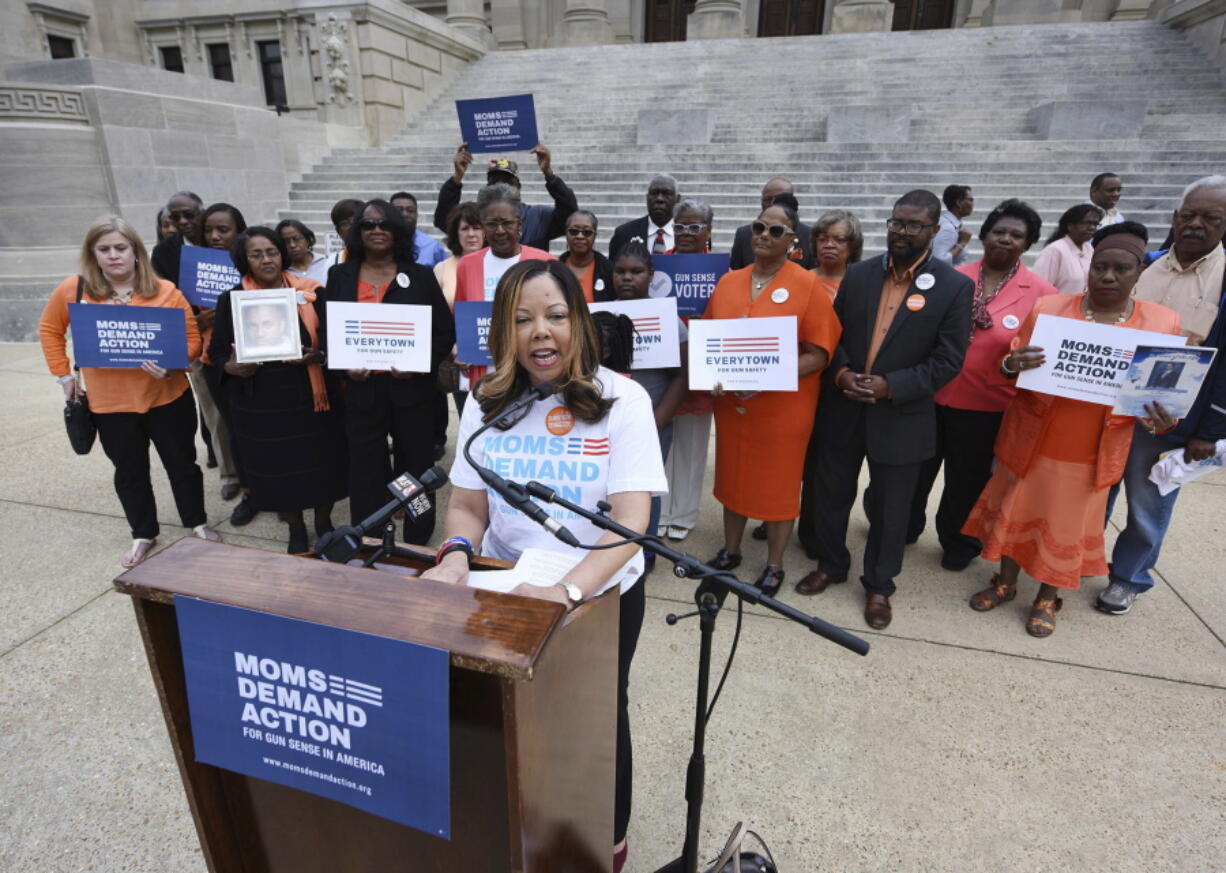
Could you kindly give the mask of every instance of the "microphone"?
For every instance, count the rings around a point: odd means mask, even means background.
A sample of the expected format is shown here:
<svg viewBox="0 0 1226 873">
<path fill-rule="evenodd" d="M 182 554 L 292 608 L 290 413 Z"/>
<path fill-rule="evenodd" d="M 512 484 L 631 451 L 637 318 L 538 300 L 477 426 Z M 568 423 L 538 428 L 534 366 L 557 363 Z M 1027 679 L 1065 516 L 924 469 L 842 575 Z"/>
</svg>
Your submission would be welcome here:
<svg viewBox="0 0 1226 873">
<path fill-rule="evenodd" d="M 346 563 L 353 558 L 362 547 L 362 537 L 385 526 L 388 520 L 398 509 L 403 508 L 413 520 L 419 519 L 433 509 L 429 496 L 448 482 L 447 472 L 439 466 L 432 466 L 418 479 L 406 472 L 388 484 L 388 490 L 395 496 L 393 500 L 356 525 L 340 527 L 320 537 L 315 548 L 316 555 L 327 562 Z"/>
<path fill-rule="evenodd" d="M 528 409 L 538 400 L 542 400 L 556 393 L 556 387 L 549 381 L 534 387 L 526 397 L 509 406 L 475 431 L 466 442 L 463 449 L 464 456 L 483 481 L 509 504 L 540 525 L 565 544 L 578 549 L 581 545 L 577 538 L 533 501 L 523 485 L 507 480 L 492 470 L 476 463 L 471 454 L 471 446 L 475 439 L 491 427 L 520 411 Z"/>
</svg>

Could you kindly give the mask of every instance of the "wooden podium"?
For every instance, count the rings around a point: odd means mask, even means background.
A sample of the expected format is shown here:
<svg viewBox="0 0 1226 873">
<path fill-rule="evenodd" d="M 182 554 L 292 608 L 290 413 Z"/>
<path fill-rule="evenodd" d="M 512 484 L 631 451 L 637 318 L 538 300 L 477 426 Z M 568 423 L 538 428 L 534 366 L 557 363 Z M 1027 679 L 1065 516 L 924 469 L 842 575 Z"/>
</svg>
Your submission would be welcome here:
<svg viewBox="0 0 1226 873">
<path fill-rule="evenodd" d="M 186 537 L 117 578 L 114 586 L 131 597 L 207 866 L 212 873 L 569 873 L 609 871 L 612 865 L 618 606 L 616 591 L 565 615 L 560 604 L 410 578 L 398 575 Z M 326 798 L 196 762 L 190 725 L 183 664 L 173 598 L 177 594 L 434 647 L 450 652 L 451 840 L 445 840 Z M 395 560 L 422 570 L 433 562 L 425 552 L 421 561 Z"/>
</svg>

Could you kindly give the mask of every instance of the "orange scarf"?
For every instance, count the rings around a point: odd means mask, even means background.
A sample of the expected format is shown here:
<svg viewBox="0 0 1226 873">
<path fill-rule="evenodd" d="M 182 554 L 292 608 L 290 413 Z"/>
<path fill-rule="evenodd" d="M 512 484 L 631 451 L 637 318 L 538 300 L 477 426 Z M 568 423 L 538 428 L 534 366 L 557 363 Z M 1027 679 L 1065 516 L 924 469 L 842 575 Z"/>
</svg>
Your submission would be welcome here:
<svg viewBox="0 0 1226 873">
<path fill-rule="evenodd" d="M 308 334 L 310 350 L 315 350 L 319 348 L 318 331 L 319 323 L 317 314 L 312 304 L 317 296 L 317 289 L 321 287 L 319 283 L 313 280 L 296 276 L 288 272 L 283 272 L 284 287 L 291 287 L 300 293 L 305 302 L 300 302 L 297 307 L 300 322 Z M 307 370 L 313 394 L 314 411 L 319 412 L 329 411 L 330 407 L 322 365 L 309 363 Z M 250 276 L 244 276 L 242 282 L 243 290 L 256 290 L 260 288 Z"/>
</svg>

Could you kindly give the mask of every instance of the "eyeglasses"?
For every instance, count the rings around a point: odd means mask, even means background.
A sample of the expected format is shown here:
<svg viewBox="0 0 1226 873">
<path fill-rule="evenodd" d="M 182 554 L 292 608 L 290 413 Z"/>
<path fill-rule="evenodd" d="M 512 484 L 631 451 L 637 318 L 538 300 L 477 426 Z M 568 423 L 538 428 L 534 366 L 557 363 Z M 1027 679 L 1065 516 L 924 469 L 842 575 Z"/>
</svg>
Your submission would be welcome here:
<svg viewBox="0 0 1226 873">
<path fill-rule="evenodd" d="M 824 234 L 820 234 L 815 237 L 815 242 L 820 245 L 828 242 L 832 242 L 839 245 L 849 245 L 850 239 L 844 236 L 833 236 Z"/>
<path fill-rule="evenodd" d="M 794 230 L 788 226 L 782 225 L 767 225 L 761 221 L 755 221 L 751 223 L 752 234 L 756 236 L 768 233 L 773 239 L 778 240 L 782 238 L 785 234 L 793 234 Z"/>
<path fill-rule="evenodd" d="M 674 233 L 687 233 L 692 235 L 696 235 L 709 225 L 705 223 L 696 223 L 684 224 L 674 223 Z"/>
<path fill-rule="evenodd" d="M 170 211 L 166 214 L 172 221 L 187 220 L 194 220 L 198 213 L 194 210 L 178 210 L 174 211 Z"/>
<path fill-rule="evenodd" d="M 276 249 L 269 249 L 267 250 L 260 250 L 248 252 L 246 257 L 250 261 L 255 261 L 260 262 L 278 260 L 280 259 L 280 252 Z"/>
<path fill-rule="evenodd" d="M 587 228 L 567 228 L 566 232 L 568 236 L 571 236 L 587 238 L 594 237 L 597 231 Z"/>
<path fill-rule="evenodd" d="M 928 224 L 912 221 L 906 222 L 893 218 L 889 218 L 886 222 L 887 231 L 898 233 L 901 232 L 907 235 L 915 235 L 925 229 L 938 226 L 936 222 Z"/>
<path fill-rule="evenodd" d="M 374 219 L 362 219 L 359 224 L 360 229 L 365 232 L 366 231 L 381 230 L 390 231 L 392 228 L 391 222 L 386 219 L 372 220 Z"/>
<path fill-rule="evenodd" d="M 520 222 L 517 220 L 483 220 L 481 223 L 484 228 L 489 231 L 494 232 L 513 229 Z"/>
</svg>

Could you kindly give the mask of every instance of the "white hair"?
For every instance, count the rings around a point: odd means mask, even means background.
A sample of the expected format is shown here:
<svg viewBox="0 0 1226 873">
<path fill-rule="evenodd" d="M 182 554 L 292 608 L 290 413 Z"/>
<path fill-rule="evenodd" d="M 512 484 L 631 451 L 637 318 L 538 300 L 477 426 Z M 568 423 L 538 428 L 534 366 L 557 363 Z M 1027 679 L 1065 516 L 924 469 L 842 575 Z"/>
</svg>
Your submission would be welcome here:
<svg viewBox="0 0 1226 873">
<path fill-rule="evenodd" d="M 1187 186 L 1183 192 L 1180 201 L 1181 208 L 1190 195 L 1199 190 L 1205 188 L 1216 189 L 1226 191 L 1226 175 L 1211 175 L 1196 180 Z"/>
</svg>

